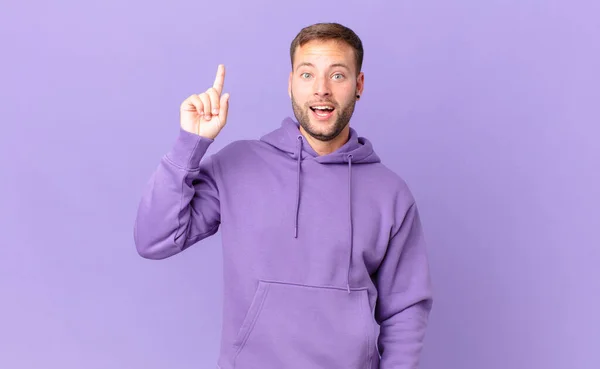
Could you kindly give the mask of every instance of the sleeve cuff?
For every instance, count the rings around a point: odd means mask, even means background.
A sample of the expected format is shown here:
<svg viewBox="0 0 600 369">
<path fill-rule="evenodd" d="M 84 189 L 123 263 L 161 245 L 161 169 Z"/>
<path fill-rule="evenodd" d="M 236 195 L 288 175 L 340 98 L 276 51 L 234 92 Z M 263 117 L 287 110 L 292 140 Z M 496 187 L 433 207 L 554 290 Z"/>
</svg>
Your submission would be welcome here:
<svg viewBox="0 0 600 369">
<path fill-rule="evenodd" d="M 179 133 L 170 151 L 165 156 L 174 164 L 182 168 L 189 170 L 194 170 L 199 168 L 200 162 L 209 147 L 214 141 L 214 140 L 188 132 L 180 128 Z"/>
</svg>

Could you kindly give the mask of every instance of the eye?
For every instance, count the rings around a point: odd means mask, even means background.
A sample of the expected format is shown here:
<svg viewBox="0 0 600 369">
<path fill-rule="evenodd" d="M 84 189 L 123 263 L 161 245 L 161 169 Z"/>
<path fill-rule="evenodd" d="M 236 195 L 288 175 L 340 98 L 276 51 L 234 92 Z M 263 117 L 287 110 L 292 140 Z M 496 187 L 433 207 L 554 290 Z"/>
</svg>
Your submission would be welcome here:
<svg viewBox="0 0 600 369">
<path fill-rule="evenodd" d="M 310 77 L 310 74 L 307 72 L 305 72 L 301 74 L 301 78 L 306 79 Z"/>
<path fill-rule="evenodd" d="M 337 73 L 333 75 L 333 79 L 340 80 L 344 78 L 343 74 L 339 73 Z"/>
</svg>

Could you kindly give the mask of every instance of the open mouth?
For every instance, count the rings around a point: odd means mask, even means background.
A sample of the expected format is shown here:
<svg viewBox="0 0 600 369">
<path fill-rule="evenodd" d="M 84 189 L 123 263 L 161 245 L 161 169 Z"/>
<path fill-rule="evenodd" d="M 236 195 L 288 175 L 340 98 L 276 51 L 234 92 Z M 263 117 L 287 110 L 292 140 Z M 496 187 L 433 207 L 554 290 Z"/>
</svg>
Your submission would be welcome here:
<svg viewBox="0 0 600 369">
<path fill-rule="evenodd" d="M 310 108 L 314 113 L 314 114 L 317 118 L 326 119 L 330 117 L 335 109 L 333 106 L 327 105 L 314 105 L 316 106 L 311 106 Z"/>
</svg>

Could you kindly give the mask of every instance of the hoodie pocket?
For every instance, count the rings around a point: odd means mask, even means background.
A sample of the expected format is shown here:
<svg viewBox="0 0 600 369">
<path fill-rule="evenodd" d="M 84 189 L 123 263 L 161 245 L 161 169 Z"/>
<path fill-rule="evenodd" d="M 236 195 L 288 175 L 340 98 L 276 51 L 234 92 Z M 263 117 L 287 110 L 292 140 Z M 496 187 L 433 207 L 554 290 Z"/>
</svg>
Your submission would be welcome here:
<svg viewBox="0 0 600 369">
<path fill-rule="evenodd" d="M 355 289 L 348 293 L 346 289 L 331 287 L 318 287 L 277 282 L 259 281 L 255 295 L 234 343 L 234 368 L 241 369 L 259 368 L 264 369 L 316 369 L 321 368 L 370 369 L 373 356 L 376 352 L 375 337 L 375 327 L 369 304 L 367 289 Z"/>
</svg>

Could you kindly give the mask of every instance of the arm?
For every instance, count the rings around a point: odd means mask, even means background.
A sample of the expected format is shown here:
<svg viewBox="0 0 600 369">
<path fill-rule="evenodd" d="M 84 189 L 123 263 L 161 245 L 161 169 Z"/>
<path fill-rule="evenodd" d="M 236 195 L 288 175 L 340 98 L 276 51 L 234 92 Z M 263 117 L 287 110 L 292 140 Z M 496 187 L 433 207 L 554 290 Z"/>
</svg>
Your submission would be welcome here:
<svg viewBox="0 0 600 369">
<path fill-rule="evenodd" d="M 197 242 L 217 232 L 220 222 L 220 204 L 213 169 L 213 157 L 203 158 L 213 140 L 180 129 L 179 135 L 173 147 L 161 160 L 146 187 L 138 207 L 134 228 L 134 239 L 137 251 L 142 257 L 150 259 L 164 259 L 180 252 Z"/>
<path fill-rule="evenodd" d="M 147 259 L 163 259 L 179 253 L 199 241 L 216 233 L 220 224 L 220 204 L 214 171 L 214 157 L 204 158 L 207 150 L 226 123 L 229 103 L 229 94 L 222 94 L 225 74 L 224 65 L 219 65 L 213 86 L 200 95 L 194 94 L 185 99 L 180 106 L 180 130 L 176 141 L 170 152 L 163 157 L 148 184 L 139 204 L 134 227 L 134 239 L 138 253 Z"/>
<path fill-rule="evenodd" d="M 377 321 L 380 325 L 379 349 L 381 356 L 380 369 L 417 369 L 419 365 L 419 359 L 422 349 L 429 313 L 432 307 L 432 295 L 429 269 L 423 233 L 417 208 L 414 202 L 408 209 L 400 226 L 391 237 L 386 255 L 377 273 L 376 280 L 378 288 L 378 301 L 375 314 Z"/>
</svg>

